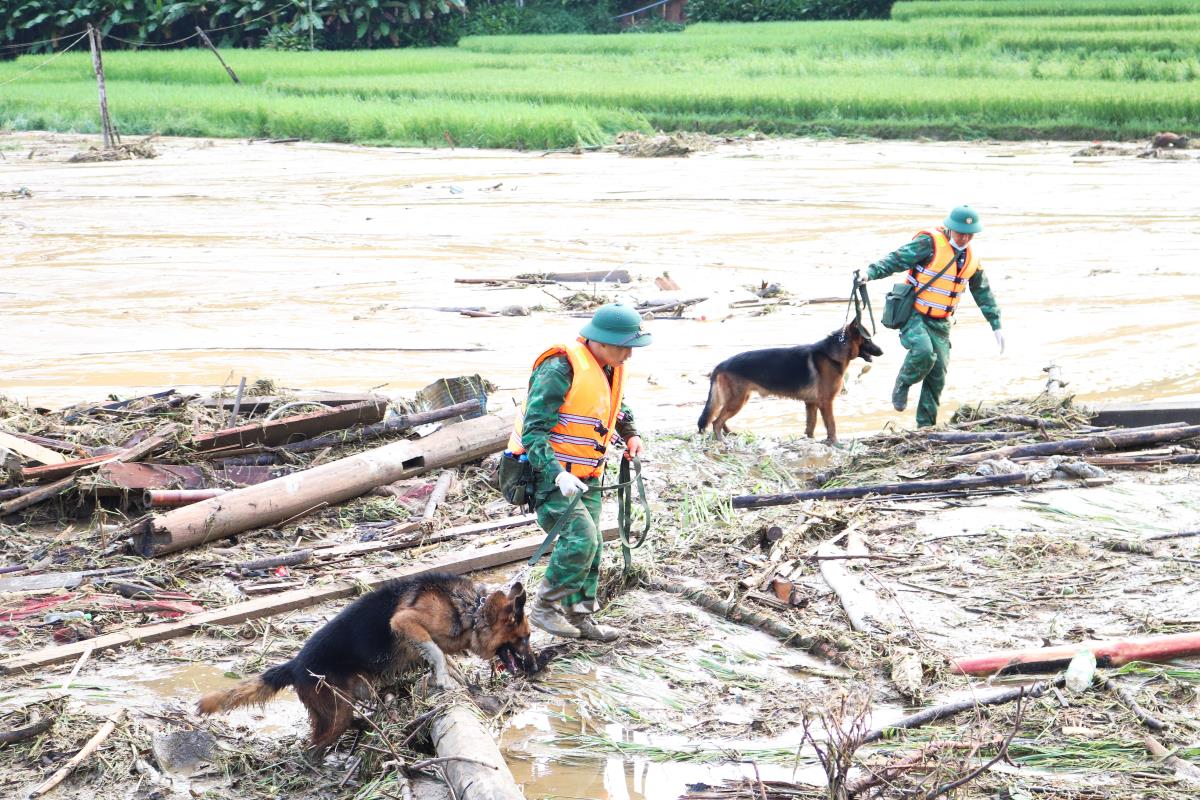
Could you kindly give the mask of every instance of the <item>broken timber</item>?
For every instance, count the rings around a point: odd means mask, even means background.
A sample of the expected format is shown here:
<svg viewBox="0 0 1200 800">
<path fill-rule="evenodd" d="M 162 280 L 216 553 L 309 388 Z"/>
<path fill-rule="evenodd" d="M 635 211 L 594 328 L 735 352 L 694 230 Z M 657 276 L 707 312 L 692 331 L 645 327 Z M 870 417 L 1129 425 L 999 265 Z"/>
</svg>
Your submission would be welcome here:
<svg viewBox="0 0 1200 800">
<path fill-rule="evenodd" d="M 452 796 L 464 800 L 522 800 L 525 796 L 520 790 L 495 741 L 486 729 L 469 700 L 447 701 L 450 695 L 444 694 L 438 697 L 438 709 L 430 724 L 430 736 L 438 757 L 447 760 L 440 766 L 447 782 L 453 789 Z"/>
<path fill-rule="evenodd" d="M 296 437 L 306 437 L 332 430 L 344 429 L 354 425 L 375 423 L 381 420 L 386 412 L 387 402 L 383 397 L 359 403 L 276 420 L 252 423 L 193 438 L 189 445 L 198 452 L 245 447 L 249 445 L 281 445 Z"/>
<path fill-rule="evenodd" d="M 175 621 L 131 628 L 66 645 L 55 646 L 0 661 L 0 675 L 27 671 L 54 664 L 73 661 L 89 648 L 96 652 L 142 643 L 171 639 L 200 630 L 204 626 L 234 624 L 353 596 L 359 593 L 364 585 L 373 590 L 390 579 L 412 577 L 431 572 L 468 573 L 524 560 L 533 554 L 545 538 L 539 534 L 512 541 L 455 553 L 435 561 L 411 565 L 388 573 L 359 580 L 288 591 L 187 616 Z M 615 540 L 619 534 L 613 526 L 601 532 L 605 541 Z"/>
<path fill-rule="evenodd" d="M 1011 458 L 1090 452 L 1098 450 L 1116 450 L 1168 441 L 1176 441 L 1200 437 L 1200 425 L 1187 425 L 1170 424 L 1136 431 L 1116 431 L 1090 435 L 1086 437 L 1025 445 L 1017 445 L 962 455 L 949 457 L 946 461 L 957 464 L 970 464 L 997 458 Z"/>
<path fill-rule="evenodd" d="M 313 403 L 333 407 L 339 407 L 367 402 L 377 399 L 374 395 L 361 394 L 317 393 L 292 398 L 273 396 L 258 396 L 242 397 L 239 408 L 239 414 L 243 416 L 252 416 L 265 413 L 273 406 L 291 402 Z M 238 402 L 234 397 L 205 399 L 199 403 L 206 408 L 231 411 Z"/>
<path fill-rule="evenodd" d="M 510 417 L 485 416 L 447 427 L 421 440 L 396 442 L 312 468 L 180 508 L 145 520 L 133 528 L 135 550 L 146 557 L 158 556 L 289 520 L 317 509 L 362 495 L 375 487 L 442 467 L 455 466 L 502 450 L 513 425 Z"/>
<path fill-rule="evenodd" d="M 861 498 L 871 495 L 908 495 L 1009 486 L 1023 485 L 1029 483 L 1029 477 L 1024 472 L 1000 475 L 871 485 L 867 486 L 799 491 L 773 495 L 745 495 L 732 497 L 732 507 L 750 509 L 803 502 L 807 500 L 837 500 Z"/>
<path fill-rule="evenodd" d="M 38 462 L 45 465 L 60 464 L 67 460 L 62 454 L 49 449 L 39 444 L 0 430 L 0 447 L 4 447 L 17 453 L 26 459 Z"/>
</svg>

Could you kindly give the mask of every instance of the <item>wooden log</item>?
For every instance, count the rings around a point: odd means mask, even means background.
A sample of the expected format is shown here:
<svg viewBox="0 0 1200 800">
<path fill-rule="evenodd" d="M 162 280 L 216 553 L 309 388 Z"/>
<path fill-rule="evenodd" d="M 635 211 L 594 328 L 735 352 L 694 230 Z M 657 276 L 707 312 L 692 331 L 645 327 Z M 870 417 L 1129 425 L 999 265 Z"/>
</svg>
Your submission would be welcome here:
<svg viewBox="0 0 1200 800">
<path fill-rule="evenodd" d="M 1098 450 L 1116 450 L 1168 441 L 1178 441 L 1200 436 L 1200 426 L 1179 426 L 1175 425 L 1136 431 L 1105 432 L 1080 438 L 1024 445 L 1017 445 L 951 457 L 946 461 L 958 464 L 971 464 L 990 459 L 1053 455 L 1090 452 Z"/>
<path fill-rule="evenodd" d="M 1080 649 L 1090 649 L 1096 657 L 1097 665 L 1102 667 L 1119 666 L 1134 660 L 1158 661 L 1200 654 L 1200 633 L 1183 633 L 1161 636 L 1109 641 L 1092 641 L 1054 647 L 1004 651 L 976 656 L 961 657 L 950 662 L 952 669 L 960 674 L 981 675 L 1053 671 L 1065 668 Z"/>
<path fill-rule="evenodd" d="M 531 514 L 450 528 L 436 534 L 426 535 L 422 534 L 404 538 L 390 538 L 380 541 L 354 543 L 321 549 L 315 556 L 323 562 L 348 558 L 371 552 L 408 549 L 455 539 L 461 539 L 486 533 L 532 525 L 536 523 L 536 515 Z M 413 531 L 421 531 L 422 525 L 416 524 Z"/>
<path fill-rule="evenodd" d="M 1123 689 L 1113 678 L 1104 678 L 1103 683 L 1104 687 L 1117 696 L 1120 701 L 1144 724 L 1153 731 L 1164 731 L 1168 726 L 1145 710 L 1127 690 Z"/>
<path fill-rule="evenodd" d="M 105 79 L 102 61 L 102 34 L 88 22 L 87 30 L 94 72 L 98 89 L 100 118 L 103 146 L 104 150 L 110 150 L 117 144 L 117 140 L 108 109 Z"/>
<path fill-rule="evenodd" d="M 908 482 L 852 487 L 800 491 L 774 495 L 752 495 L 736 496 L 732 498 L 732 507 L 750 509 L 803 502 L 807 500 L 836 500 L 862 498 L 871 495 L 911 495 L 982 488 L 1023 485 L 1028 483 L 1028 476 L 1023 473 L 953 479 Z"/>
<path fill-rule="evenodd" d="M 281 445 L 295 438 L 305 438 L 323 432 L 351 427 L 355 425 L 376 423 L 382 419 L 386 411 L 387 403 L 385 399 L 375 398 L 364 402 L 266 422 L 255 422 L 193 438 L 189 444 L 197 452 L 243 447 L 256 444 Z"/>
<path fill-rule="evenodd" d="M 18 437 L 4 431 L 0 431 L 0 446 L 12 451 L 18 454 L 27 460 L 34 461 L 44 465 L 60 464 L 66 461 L 66 457 L 37 443 Z"/>
<path fill-rule="evenodd" d="M 1037 682 L 1031 685 L 1001 691 L 991 695 L 973 697 L 969 699 L 933 707 L 902 718 L 882 727 L 869 731 L 862 740 L 862 744 L 867 744 L 887 738 L 896 730 L 919 727 L 983 706 L 1006 704 L 1023 697 L 1034 698 L 1039 697 L 1052 686 L 1062 685 L 1063 678 L 1051 683 Z"/>
<path fill-rule="evenodd" d="M 379 485 L 410 477 L 441 467 L 455 466 L 502 450 L 512 429 L 512 417 L 485 416 L 447 427 L 419 441 L 401 441 L 223 495 L 147 519 L 133 528 L 135 550 L 146 557 L 158 556 L 296 518 L 311 511 L 356 497 Z"/>
<path fill-rule="evenodd" d="M 4 502 L 0 504 L 0 517 L 17 512 L 56 496 L 73 486 L 75 480 L 73 476 L 68 476 L 55 482 L 38 487 L 32 491 Z"/>
<path fill-rule="evenodd" d="M 474 707 L 468 708 L 464 701 L 444 703 L 448 695 L 439 695 L 441 703 L 430 723 L 430 736 L 439 759 L 446 759 L 440 765 L 454 797 L 464 800 L 524 800 L 525 796 L 517 785 L 495 741 L 485 727 Z"/>
<path fill-rule="evenodd" d="M 1031 435 L 1031 431 L 1005 431 L 983 432 L 947 431 L 931 431 L 924 435 L 924 439 L 933 442 L 956 444 L 965 444 L 992 441 L 1002 441 Z"/>
<path fill-rule="evenodd" d="M 35 719 L 29 724 L 10 731 L 0 731 L 0 746 L 17 742 L 36 737 L 49 730 L 56 721 L 56 717 L 46 717 L 41 719 Z"/>
<path fill-rule="evenodd" d="M 443 470 L 438 479 L 428 499 L 421 518 L 424 523 L 432 522 L 438 508 L 443 503 L 455 480 L 455 473 L 451 470 Z"/>
<path fill-rule="evenodd" d="M 882 618 L 880 599 L 873 592 L 865 587 L 857 577 L 851 575 L 844 562 L 837 558 L 844 555 L 832 540 L 822 543 L 818 548 L 819 568 L 823 578 L 838 598 L 846 614 L 852 629 L 856 631 L 871 633 L 880 630 L 872 621 Z"/>
<path fill-rule="evenodd" d="M 620 269 L 569 272 L 554 272 L 542 274 L 529 274 L 517 276 L 522 279 L 541 280 L 556 282 L 577 282 L 596 283 L 600 282 L 617 283 L 630 283 L 632 278 L 628 270 Z"/>
<path fill-rule="evenodd" d="M 513 541 L 457 552 L 436 560 L 410 565 L 379 575 L 362 576 L 362 580 L 329 584 L 289 591 L 191 615 L 170 622 L 153 624 L 105 634 L 80 642 L 50 647 L 0 660 L 0 675 L 18 673 L 76 660 L 88 646 L 98 652 L 120 648 L 127 645 L 160 641 L 190 634 L 206 626 L 234 624 L 354 596 L 365 586 L 372 590 L 392 579 L 413 577 L 430 572 L 469 573 L 525 560 L 535 552 L 545 538 L 541 533 Z M 606 542 L 618 538 L 618 528 L 611 527 L 601 531 Z"/>
<path fill-rule="evenodd" d="M 38 487 L 10 487 L 12 488 L 0 489 L 0 502 L 6 501 L 23 496 L 32 492 L 37 491 Z"/>
<path fill-rule="evenodd" d="M 313 393 L 299 396 L 295 398 L 288 398 L 267 395 L 243 397 L 240 404 L 239 415 L 250 416 L 265 413 L 273 406 L 288 402 L 308 402 L 333 407 L 338 407 L 367 402 L 376 399 L 376 395 L 339 393 Z M 201 400 L 200 405 L 206 408 L 230 411 L 237 403 L 236 398 L 225 397 Z"/>
<path fill-rule="evenodd" d="M 314 551 L 311 547 L 281 555 L 233 564 L 234 569 L 244 572 L 273 568 L 281 566 L 294 566 L 308 561 L 312 558 Z"/>
</svg>

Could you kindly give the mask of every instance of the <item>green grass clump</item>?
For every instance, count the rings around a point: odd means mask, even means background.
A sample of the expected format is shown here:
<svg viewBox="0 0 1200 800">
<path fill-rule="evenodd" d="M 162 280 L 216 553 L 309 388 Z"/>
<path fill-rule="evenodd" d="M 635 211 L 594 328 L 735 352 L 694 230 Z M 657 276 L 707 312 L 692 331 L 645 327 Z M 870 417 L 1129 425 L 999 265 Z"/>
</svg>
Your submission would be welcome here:
<svg viewBox="0 0 1200 800">
<path fill-rule="evenodd" d="M 112 111 L 120 131 L 224 137 L 293 136 L 311 140 L 406 145 L 538 148 L 607 144 L 619 130 L 690 130 L 718 134 L 750 130 L 781 135 L 861 135 L 874 137 L 1136 139 L 1164 129 L 1195 134 L 1200 126 L 1200 0 L 992 0 L 985 2 L 942 1 L 896 4 L 897 20 L 699 24 L 674 34 L 505 36 L 465 38 L 456 48 L 324 52 L 228 51 L 224 55 L 243 81 L 236 87 L 207 50 L 109 51 L 105 59 Z M 77 50 L 50 61 L 38 55 L 0 63 L 0 126 L 95 132 L 94 84 L 88 53 Z M 1025 16 L 988 16 L 1005 8 Z"/>
<path fill-rule="evenodd" d="M 990 17 L 1115 15 L 1170 14 L 1192 14 L 1200 12 L 1200 0 L 922 0 L 911 2 L 898 2 L 892 7 L 892 20 L 908 20 L 959 16 Z"/>
</svg>

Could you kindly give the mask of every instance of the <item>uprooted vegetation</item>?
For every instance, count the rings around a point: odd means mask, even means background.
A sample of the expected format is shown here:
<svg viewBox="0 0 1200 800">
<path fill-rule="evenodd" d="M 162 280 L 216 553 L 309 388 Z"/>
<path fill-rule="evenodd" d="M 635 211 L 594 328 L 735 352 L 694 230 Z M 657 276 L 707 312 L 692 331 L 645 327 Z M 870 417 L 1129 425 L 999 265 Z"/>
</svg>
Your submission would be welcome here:
<svg viewBox="0 0 1200 800">
<path fill-rule="evenodd" d="M 999 459 L 975 456 L 994 449 L 1115 434 L 1090 428 L 1088 415 L 1065 399 L 1046 395 L 1031 401 L 961 409 L 948 431 L 882 433 L 837 451 L 808 440 L 735 435 L 719 446 L 693 435 L 648 436 L 654 532 L 626 576 L 614 548 L 605 559 L 604 620 L 627 632 L 616 645 L 537 642 L 548 665 L 534 681 L 497 676 L 476 661 L 469 671 L 477 703 L 501 725 L 509 763 L 539 798 L 538 776 L 560 763 L 601 771 L 614 759 L 669 778 L 655 785 L 691 798 L 964 796 L 1178 797 L 1188 784 L 1187 763 L 1197 759 L 1200 665 L 1184 661 L 1100 669 L 1089 689 L 1077 694 L 1054 685 L 1055 672 L 1032 678 L 967 678 L 950 668 L 955 658 L 988 651 L 1193 630 L 1197 537 L 1166 538 L 1200 522 L 1188 464 L 1171 462 L 1195 454 L 1195 433 L 1139 455 L 1082 450 L 1046 468 L 1047 456 L 1003 457 L 1040 481 L 978 489 L 745 507 L 736 497 L 964 477 Z M 297 704 L 279 700 L 265 711 L 200 720 L 191 709 L 198 692 L 286 660 L 344 600 L 204 627 L 197 633 L 9 673 L 0 702 L 0 734 L 52 720 L 50 728 L 0 748 L 0 784 L 7 792 L 30 787 L 75 754 L 120 704 L 130 707 L 97 751 L 68 777 L 67 787 L 105 797 L 125 796 L 138 782 L 203 790 L 213 797 L 401 796 L 401 784 L 437 770 L 422 739 L 430 708 L 399 683 L 362 705 L 373 724 L 315 765 L 303 759 L 304 717 Z M 9 517 L 2 540 L 6 580 L 99 570 L 71 585 L 6 593 L 0 600 L 0 656 L 11 659 L 151 623 L 306 589 L 359 584 L 401 568 L 536 533 L 528 528 L 472 530 L 473 523 L 509 518 L 488 462 L 455 468 L 457 488 L 423 522 L 435 481 L 417 475 L 390 488 L 226 539 L 148 559 L 112 546 L 140 510 L 140 492 L 101 493 L 79 476 L 75 493 Z M 152 420 L 178 422 L 181 441 L 227 425 L 229 410 L 169 396 L 75 419 L 6 405 L 5 430 L 68 440 L 80 448 L 123 447 Z M 909 711 L 1023 684 L 1032 688 L 1019 704 L 981 705 L 926 726 L 881 735 Z M 154 739 L 194 730 L 213 736 L 210 754 L 189 778 L 167 769 Z M 279 455 L 276 472 L 300 472 L 381 443 L 367 440 L 296 453 L 273 445 L 251 455 Z M 1156 761 L 1143 740 L 1148 730 L 1183 762 Z M 245 396 L 273 395 L 261 414 L 296 400 L 265 384 Z M 1104 470 L 1104 476 L 1080 477 L 1069 469 L 1076 462 Z M 1166 729 L 1150 728 L 1127 699 Z M 187 448 L 158 452 L 187 461 Z M 997 757 L 1002 768 L 971 774 Z M 298 562 L 271 561 L 309 551 Z M 540 567 L 520 576 L 536 584 Z"/>
</svg>

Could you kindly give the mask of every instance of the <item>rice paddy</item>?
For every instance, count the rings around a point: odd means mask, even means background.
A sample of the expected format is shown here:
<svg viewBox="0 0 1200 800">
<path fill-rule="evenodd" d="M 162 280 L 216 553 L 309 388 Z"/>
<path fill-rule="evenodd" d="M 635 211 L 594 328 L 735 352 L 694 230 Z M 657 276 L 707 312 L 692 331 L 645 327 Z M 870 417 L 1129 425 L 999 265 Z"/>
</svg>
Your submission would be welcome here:
<svg viewBox="0 0 1200 800">
<path fill-rule="evenodd" d="M 310 140 L 398 145 L 548 148 L 604 145 L 622 130 L 691 130 L 720 134 L 754 131 L 780 135 L 849 135 L 874 137 L 1136 139 L 1164 129 L 1192 132 L 1200 116 L 1200 100 L 1193 83 L 1200 75 L 1200 3 L 1195 0 L 1059 0 L 897 2 L 892 19 L 852 22 L 697 24 L 680 33 L 589 36 L 570 35 L 473 37 L 452 48 L 343 52 L 229 51 L 224 55 L 243 83 L 235 87 L 208 51 L 107 51 L 105 58 L 110 107 L 121 133 L 237 137 L 296 137 Z M 96 132 L 95 90 L 88 53 L 78 48 L 49 62 L 41 54 L 0 63 L 0 124 L 9 128 Z"/>
</svg>

